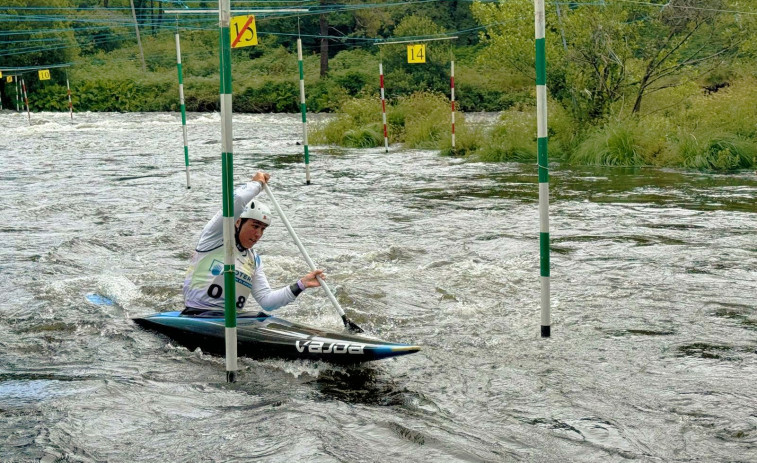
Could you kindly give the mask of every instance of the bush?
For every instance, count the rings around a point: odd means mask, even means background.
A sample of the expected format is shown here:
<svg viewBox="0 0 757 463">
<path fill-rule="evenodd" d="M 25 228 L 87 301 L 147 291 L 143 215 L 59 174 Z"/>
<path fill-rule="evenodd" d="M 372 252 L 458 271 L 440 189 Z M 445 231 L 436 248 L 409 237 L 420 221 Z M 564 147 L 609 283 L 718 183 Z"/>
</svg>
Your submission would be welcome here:
<svg viewBox="0 0 757 463">
<path fill-rule="evenodd" d="M 345 100 L 340 108 L 338 116 L 324 123 L 315 125 L 311 133 L 311 142 L 315 144 L 333 144 L 351 147 L 371 147 L 378 146 L 383 143 L 383 133 L 380 112 L 380 103 L 377 98 L 358 98 Z"/>
<path fill-rule="evenodd" d="M 242 113 L 258 112 L 299 112 L 299 90 L 296 82 L 277 82 L 267 81 L 259 88 L 248 88 L 234 98 L 234 111 Z"/>
<path fill-rule="evenodd" d="M 442 138 L 451 137 L 451 106 L 449 101 L 443 94 L 426 92 L 417 92 L 408 97 L 400 98 L 390 111 L 393 130 L 400 130 L 403 135 L 402 140 L 408 148 L 434 149 L 439 147 Z M 456 125 L 464 125 L 464 118 L 462 113 L 458 113 L 456 119 Z"/>
<path fill-rule="evenodd" d="M 679 145 L 679 152 L 683 166 L 701 170 L 733 170 L 754 167 L 757 163 L 757 145 L 754 141 L 741 138 L 737 136 L 720 136 L 700 137 L 702 141 L 691 134 L 682 139 Z"/>
<path fill-rule="evenodd" d="M 649 117 L 643 118 L 632 117 L 624 120 L 612 121 L 590 133 L 586 139 L 582 141 L 568 159 L 570 163 L 584 165 L 625 166 L 644 166 L 666 164 L 665 160 L 670 158 L 670 148 L 666 135 L 671 128 L 668 122 L 662 118 Z"/>
<path fill-rule="evenodd" d="M 395 104 L 387 106 L 387 116 L 388 134 L 392 143 L 402 142 L 409 148 L 439 149 L 446 142 L 448 147 L 451 133 L 450 103 L 444 95 L 426 92 L 419 92 L 407 97 L 399 98 Z M 341 107 L 337 117 L 314 128 L 312 139 L 314 143 L 331 144 L 353 147 L 370 147 L 383 145 L 383 127 L 381 115 L 381 104 L 379 99 L 363 97 L 346 100 Z M 465 122 L 463 113 L 458 113 L 455 126 L 464 127 Z"/>
<path fill-rule="evenodd" d="M 536 162 L 536 115 L 535 111 L 524 112 L 516 110 L 509 110 L 502 114 L 498 123 L 488 134 L 477 150 L 470 155 L 475 159 L 486 162 Z"/>
</svg>

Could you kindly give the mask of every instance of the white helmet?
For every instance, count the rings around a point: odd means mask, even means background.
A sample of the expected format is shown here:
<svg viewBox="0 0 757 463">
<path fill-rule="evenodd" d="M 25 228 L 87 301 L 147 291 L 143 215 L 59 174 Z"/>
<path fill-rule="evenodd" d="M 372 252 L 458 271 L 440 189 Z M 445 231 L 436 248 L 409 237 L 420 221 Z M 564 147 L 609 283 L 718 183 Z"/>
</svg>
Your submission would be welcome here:
<svg viewBox="0 0 757 463">
<path fill-rule="evenodd" d="M 253 199 L 246 204 L 244 209 L 239 217 L 251 219 L 261 222 L 267 225 L 271 225 L 271 212 L 267 205 Z"/>
</svg>

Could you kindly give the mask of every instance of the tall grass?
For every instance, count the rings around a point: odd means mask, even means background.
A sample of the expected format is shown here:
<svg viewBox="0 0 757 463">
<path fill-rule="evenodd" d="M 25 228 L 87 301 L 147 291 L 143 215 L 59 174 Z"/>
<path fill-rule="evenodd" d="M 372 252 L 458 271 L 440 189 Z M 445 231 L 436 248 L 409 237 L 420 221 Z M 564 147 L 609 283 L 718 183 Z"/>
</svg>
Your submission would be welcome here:
<svg viewBox="0 0 757 463">
<path fill-rule="evenodd" d="M 396 104 L 391 107 L 392 128 L 400 131 L 405 146 L 409 148 L 432 149 L 437 149 L 443 139 L 451 139 L 451 104 L 448 98 L 442 94 L 426 92 L 418 92 L 406 97 L 401 97 Z M 463 114 L 458 112 L 456 116 L 456 127 L 465 125 Z"/>
<path fill-rule="evenodd" d="M 443 95 L 429 92 L 418 92 L 406 97 L 399 97 L 394 104 L 388 105 L 387 112 L 388 135 L 391 143 L 403 143 L 406 148 L 438 149 L 443 142 L 451 138 L 451 109 L 449 100 Z M 383 128 L 380 99 L 373 97 L 347 99 L 340 108 L 337 117 L 314 127 L 312 138 L 313 143 L 332 144 L 350 147 L 373 147 L 383 145 Z M 465 130 L 465 119 L 461 112 L 456 117 L 456 128 Z"/>
<path fill-rule="evenodd" d="M 752 90 L 757 83 L 754 78 L 744 77 L 713 94 L 697 94 L 682 101 L 665 101 L 665 94 L 660 95 L 654 105 L 668 108 L 668 110 L 640 116 L 628 116 L 624 119 L 615 119 L 589 131 L 569 154 L 568 160 L 571 164 L 619 166 L 673 166 L 705 170 L 726 171 L 757 167 L 757 93 Z"/>
<path fill-rule="evenodd" d="M 381 104 L 378 98 L 363 97 L 345 100 L 342 104 L 336 117 L 323 123 L 314 124 L 311 133 L 311 142 L 315 144 L 331 144 L 357 148 L 376 147 L 383 143 L 383 132 L 381 114 Z"/>
<path fill-rule="evenodd" d="M 665 164 L 671 158 L 670 149 L 666 135 L 669 129 L 669 124 L 663 119 L 654 120 L 650 117 L 645 119 L 631 117 L 624 120 L 614 120 L 590 132 L 586 137 L 569 155 L 567 159 L 571 164 L 586 165 L 621 166 L 645 166 Z"/>
<path fill-rule="evenodd" d="M 711 135 L 703 134 L 697 137 L 692 134 L 687 134 L 679 139 L 677 147 L 684 167 L 702 170 L 735 170 L 754 167 L 757 163 L 757 143 L 753 140 L 746 139 L 735 135 Z"/>
</svg>

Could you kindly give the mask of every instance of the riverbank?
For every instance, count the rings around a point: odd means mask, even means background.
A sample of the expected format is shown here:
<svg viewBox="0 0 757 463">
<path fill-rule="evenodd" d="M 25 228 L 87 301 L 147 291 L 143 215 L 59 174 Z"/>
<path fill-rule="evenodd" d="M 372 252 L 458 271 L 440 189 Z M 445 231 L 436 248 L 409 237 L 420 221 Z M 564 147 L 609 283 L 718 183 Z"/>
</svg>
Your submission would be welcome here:
<svg viewBox="0 0 757 463">
<path fill-rule="evenodd" d="M 745 77 L 714 93 L 698 93 L 692 88 L 678 105 L 665 107 L 670 102 L 665 98 L 654 103 L 661 108 L 641 115 L 622 114 L 594 125 L 585 125 L 573 118 L 569 110 L 553 99 L 549 101 L 549 152 L 551 160 L 558 160 L 569 165 L 619 166 L 638 167 L 644 166 L 673 167 L 711 171 L 733 171 L 757 168 L 757 94 L 751 90 L 757 85 L 755 78 Z M 410 148 L 439 149 L 443 155 L 461 156 L 472 160 L 491 162 L 536 162 L 536 108 L 530 104 L 520 104 L 501 112 L 495 123 L 485 126 L 467 124 L 464 114 L 457 113 L 455 148 L 451 143 L 451 120 L 449 103 L 445 95 L 420 93 L 388 105 L 387 113 L 389 138 L 392 143 L 401 143 Z M 383 144 L 383 136 L 374 98 L 351 99 L 343 104 L 337 117 L 319 126 L 312 137 L 313 141 L 351 147 L 375 147 Z"/>
</svg>

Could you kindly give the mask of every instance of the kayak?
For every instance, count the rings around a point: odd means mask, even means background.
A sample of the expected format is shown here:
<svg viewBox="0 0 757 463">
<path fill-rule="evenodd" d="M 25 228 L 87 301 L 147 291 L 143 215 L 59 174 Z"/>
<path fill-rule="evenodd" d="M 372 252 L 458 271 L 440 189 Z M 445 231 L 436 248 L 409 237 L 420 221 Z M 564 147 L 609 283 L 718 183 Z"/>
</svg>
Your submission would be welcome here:
<svg viewBox="0 0 757 463">
<path fill-rule="evenodd" d="M 415 353 L 422 349 L 418 346 L 390 342 L 344 333 L 332 332 L 295 323 L 262 312 L 257 314 L 239 314 L 237 320 L 238 355 L 256 358 L 265 358 L 274 357 L 292 359 L 303 359 L 322 360 L 334 363 L 356 363 L 377 360 Z M 145 328 L 164 334 L 192 350 L 199 347 L 204 352 L 219 354 L 225 354 L 225 320 L 222 311 L 212 311 L 197 315 L 183 315 L 177 311 L 159 313 L 134 319 L 135 323 Z"/>
</svg>

